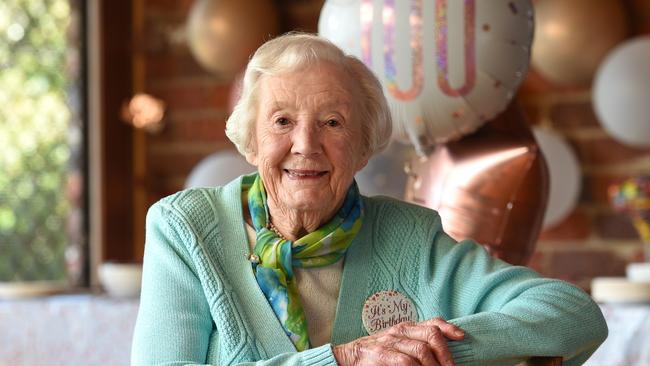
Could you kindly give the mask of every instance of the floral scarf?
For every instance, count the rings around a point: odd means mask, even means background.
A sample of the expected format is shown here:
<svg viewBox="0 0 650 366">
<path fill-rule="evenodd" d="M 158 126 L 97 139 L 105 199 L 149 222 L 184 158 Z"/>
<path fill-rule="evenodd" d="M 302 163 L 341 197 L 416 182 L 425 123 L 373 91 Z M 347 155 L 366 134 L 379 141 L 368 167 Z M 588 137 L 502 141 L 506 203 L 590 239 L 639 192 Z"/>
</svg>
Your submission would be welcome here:
<svg viewBox="0 0 650 366">
<path fill-rule="evenodd" d="M 263 183 L 259 174 L 243 177 L 242 184 L 243 197 L 247 197 L 248 205 L 256 235 L 255 254 L 259 260 L 254 266 L 256 280 L 279 320 L 298 351 L 302 351 L 310 347 L 306 321 L 292 267 L 310 268 L 327 266 L 341 259 L 361 227 L 363 212 L 361 197 L 356 182 L 353 182 L 348 191 L 342 206 L 330 221 L 315 231 L 307 234 L 294 242 L 282 238 L 271 229 L 266 195 Z"/>
</svg>

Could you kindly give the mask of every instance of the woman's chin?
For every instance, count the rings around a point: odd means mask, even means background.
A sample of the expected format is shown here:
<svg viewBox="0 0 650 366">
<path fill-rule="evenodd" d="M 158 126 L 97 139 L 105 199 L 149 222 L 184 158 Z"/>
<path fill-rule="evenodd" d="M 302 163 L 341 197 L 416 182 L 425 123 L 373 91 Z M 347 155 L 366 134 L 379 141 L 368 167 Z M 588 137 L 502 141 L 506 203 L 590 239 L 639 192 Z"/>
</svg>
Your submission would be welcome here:
<svg viewBox="0 0 650 366">
<path fill-rule="evenodd" d="M 326 202 L 332 201 L 332 197 L 323 197 L 322 190 L 315 191 L 305 190 L 304 189 L 297 192 L 292 192 L 291 197 L 288 197 L 285 202 L 289 208 L 296 210 L 305 211 L 309 211 L 318 210 L 325 206 L 326 206 Z"/>
</svg>

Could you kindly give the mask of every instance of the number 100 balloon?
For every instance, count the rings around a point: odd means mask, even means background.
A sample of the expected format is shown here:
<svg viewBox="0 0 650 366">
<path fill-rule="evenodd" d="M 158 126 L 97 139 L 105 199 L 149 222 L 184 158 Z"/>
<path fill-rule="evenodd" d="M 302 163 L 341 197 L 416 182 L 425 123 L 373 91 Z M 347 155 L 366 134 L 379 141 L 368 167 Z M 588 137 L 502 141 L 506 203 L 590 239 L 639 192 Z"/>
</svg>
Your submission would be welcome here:
<svg viewBox="0 0 650 366">
<path fill-rule="evenodd" d="M 448 142 L 474 131 L 485 122 L 495 117 L 505 109 L 524 77 L 528 67 L 533 31 L 533 14 L 531 0 L 327 0 L 322 9 L 319 22 L 319 33 L 336 44 L 348 53 L 358 57 L 373 71 L 381 82 L 393 113 L 396 137 L 412 143 L 420 154 L 426 154 L 434 144 Z"/>
</svg>

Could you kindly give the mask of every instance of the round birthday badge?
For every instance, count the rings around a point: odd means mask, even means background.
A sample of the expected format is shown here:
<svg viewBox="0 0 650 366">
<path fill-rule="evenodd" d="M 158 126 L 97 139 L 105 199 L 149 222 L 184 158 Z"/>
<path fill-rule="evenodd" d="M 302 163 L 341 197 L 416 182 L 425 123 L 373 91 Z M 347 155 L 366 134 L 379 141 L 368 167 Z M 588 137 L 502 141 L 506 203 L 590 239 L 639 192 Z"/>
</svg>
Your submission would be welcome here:
<svg viewBox="0 0 650 366">
<path fill-rule="evenodd" d="M 396 290 L 379 291 L 372 295 L 365 301 L 362 313 L 362 318 L 365 329 L 369 335 L 373 334 L 397 324 L 407 321 L 417 322 L 417 312 L 415 307 L 411 300 Z"/>
</svg>

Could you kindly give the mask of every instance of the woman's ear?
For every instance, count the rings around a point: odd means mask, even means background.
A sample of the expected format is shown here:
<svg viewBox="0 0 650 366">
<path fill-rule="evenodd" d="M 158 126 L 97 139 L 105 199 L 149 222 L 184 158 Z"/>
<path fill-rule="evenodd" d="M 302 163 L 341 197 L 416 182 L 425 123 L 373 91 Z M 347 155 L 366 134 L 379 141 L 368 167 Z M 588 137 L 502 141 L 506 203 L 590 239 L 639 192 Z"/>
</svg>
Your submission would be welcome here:
<svg viewBox="0 0 650 366">
<path fill-rule="evenodd" d="M 247 162 L 251 164 L 252 165 L 257 166 L 257 159 L 256 154 L 252 153 L 247 153 L 245 157 L 246 157 Z"/>
<path fill-rule="evenodd" d="M 371 153 L 366 152 L 361 156 L 356 168 L 356 172 L 358 172 L 364 168 L 367 164 L 370 158 Z"/>
<path fill-rule="evenodd" d="M 245 153 L 245 157 L 248 163 L 257 167 L 257 155 L 255 151 L 249 150 L 251 151 L 249 151 Z"/>
</svg>

